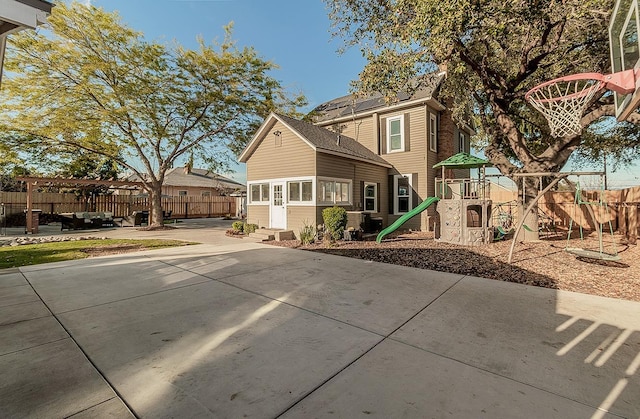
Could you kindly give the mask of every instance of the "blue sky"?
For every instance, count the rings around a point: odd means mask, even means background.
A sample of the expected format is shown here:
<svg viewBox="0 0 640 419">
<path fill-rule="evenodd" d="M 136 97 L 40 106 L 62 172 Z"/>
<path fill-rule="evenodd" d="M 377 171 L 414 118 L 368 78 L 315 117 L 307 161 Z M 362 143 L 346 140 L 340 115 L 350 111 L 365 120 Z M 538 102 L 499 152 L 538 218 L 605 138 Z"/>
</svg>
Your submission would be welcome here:
<svg viewBox="0 0 640 419">
<path fill-rule="evenodd" d="M 357 78 L 365 63 L 358 49 L 351 49 L 342 55 L 336 52 L 342 45 L 340 40 L 333 40 L 330 33 L 330 22 L 323 0 L 82 0 L 109 11 L 118 11 L 124 23 L 134 29 L 143 32 L 147 39 L 165 42 L 175 41 L 188 48 L 197 48 L 196 36 L 202 36 L 207 42 L 224 37 L 223 27 L 233 20 L 234 24 L 233 37 L 240 46 L 253 46 L 263 58 L 273 61 L 280 67 L 273 75 L 290 91 L 303 93 L 309 100 L 309 110 L 321 103 L 348 93 L 350 81 Z M 609 175 L 609 183 L 616 188 L 640 183 L 640 164 Z M 228 175 L 243 183 L 246 178 L 244 165 L 237 165 L 235 173 Z M 579 170 L 600 170 L 602 167 L 590 167 Z"/>
<path fill-rule="evenodd" d="M 188 48 L 197 48 L 196 36 L 202 36 L 206 42 L 224 38 L 223 27 L 230 22 L 234 22 L 233 38 L 237 41 L 239 46 L 253 46 L 263 58 L 274 61 L 280 68 L 272 74 L 290 91 L 303 93 L 309 101 L 309 110 L 321 103 L 348 93 L 350 80 L 356 79 L 365 62 L 358 50 L 353 49 L 341 55 L 336 52 L 342 44 L 339 40 L 332 40 L 328 15 L 323 0 L 91 0 L 91 4 L 109 11 L 118 11 L 124 24 L 143 33 L 147 39 L 165 42 L 175 41 Z M 239 165 L 232 177 L 243 182 L 246 177 L 244 165 Z"/>
</svg>

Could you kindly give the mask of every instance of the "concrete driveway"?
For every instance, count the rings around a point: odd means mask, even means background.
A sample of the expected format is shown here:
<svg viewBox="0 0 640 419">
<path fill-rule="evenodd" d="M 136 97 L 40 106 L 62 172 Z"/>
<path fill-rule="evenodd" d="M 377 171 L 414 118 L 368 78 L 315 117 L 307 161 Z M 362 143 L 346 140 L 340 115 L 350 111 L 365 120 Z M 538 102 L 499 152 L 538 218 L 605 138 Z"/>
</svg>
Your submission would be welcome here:
<svg viewBox="0 0 640 419">
<path fill-rule="evenodd" d="M 213 417 L 217 418 L 402 417 L 555 417 L 559 418 L 640 417 L 640 303 L 630 302 L 364 261 L 271 246 L 223 236 L 225 225 L 182 226 L 171 232 L 141 232 L 119 228 L 103 235 L 162 236 L 201 239 L 207 244 L 29 267 L 0 275 L 0 417 Z"/>
</svg>

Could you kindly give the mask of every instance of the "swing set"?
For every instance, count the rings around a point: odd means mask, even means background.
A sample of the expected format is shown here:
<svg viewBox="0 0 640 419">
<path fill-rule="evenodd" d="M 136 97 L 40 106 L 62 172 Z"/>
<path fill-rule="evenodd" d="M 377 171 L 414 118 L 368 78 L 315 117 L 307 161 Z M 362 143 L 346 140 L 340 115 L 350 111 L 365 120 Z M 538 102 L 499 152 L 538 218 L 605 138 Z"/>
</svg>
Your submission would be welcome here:
<svg viewBox="0 0 640 419">
<path fill-rule="evenodd" d="M 604 172 L 565 172 L 557 173 L 550 172 L 546 173 L 531 173 L 513 174 L 514 177 L 523 178 L 523 198 L 522 202 L 524 205 L 524 177 L 538 177 L 540 188 L 538 194 L 529 204 L 518 223 L 513 236 L 508 258 L 508 262 L 511 263 L 516 242 L 522 229 L 529 231 L 534 230 L 525 225 L 525 221 L 542 196 L 547 192 L 553 189 L 560 181 L 565 180 L 574 193 L 573 213 L 570 220 L 565 251 L 578 257 L 608 261 L 615 261 L 620 260 L 614 240 L 611 219 L 608 215 L 608 205 L 604 188 Z M 580 207 L 586 208 L 598 235 L 598 249 L 584 248 L 585 238 L 582 223 L 575 223 L 577 212 Z M 579 176 L 598 175 L 600 179 L 600 190 L 596 201 L 583 200 L 584 192 L 580 185 Z M 570 244 L 574 223 L 579 226 L 580 237 L 583 247 L 570 247 Z M 605 218 L 611 234 L 611 249 L 606 249 L 603 241 Z M 543 189 L 542 184 L 545 177 L 555 178 Z M 570 176 L 577 176 L 578 180 L 575 184 L 566 179 Z"/>
<path fill-rule="evenodd" d="M 616 261 L 620 260 L 617 250 L 614 238 L 611 217 L 607 217 L 608 205 L 604 188 L 604 183 L 600 181 L 601 185 L 597 200 L 593 201 L 589 201 L 583 200 L 583 195 L 579 181 L 577 180 L 574 201 L 574 213 L 570 221 L 569 229 L 565 251 L 573 254 L 579 257 L 609 261 Z M 598 250 L 587 249 L 574 247 L 569 247 L 574 221 L 576 218 L 576 210 L 582 205 L 586 205 L 593 220 L 594 226 L 597 230 L 598 234 Z M 605 252 L 603 237 L 604 235 L 604 225 L 603 221 L 606 217 L 611 239 L 611 252 Z M 579 229 L 581 242 L 584 242 L 583 226 L 580 222 Z M 596 209 L 597 213 L 592 210 Z"/>
</svg>

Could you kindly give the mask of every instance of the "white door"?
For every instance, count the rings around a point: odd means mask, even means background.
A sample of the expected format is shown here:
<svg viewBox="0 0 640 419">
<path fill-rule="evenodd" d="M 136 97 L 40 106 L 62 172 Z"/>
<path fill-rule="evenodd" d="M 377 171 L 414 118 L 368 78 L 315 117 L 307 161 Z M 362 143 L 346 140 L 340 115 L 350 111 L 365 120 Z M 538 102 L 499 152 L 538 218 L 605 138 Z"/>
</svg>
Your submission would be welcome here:
<svg viewBox="0 0 640 419">
<path fill-rule="evenodd" d="M 285 183 L 272 183 L 271 188 L 270 219 L 270 228 L 275 229 L 286 229 L 286 212 L 284 195 L 285 187 Z"/>
</svg>

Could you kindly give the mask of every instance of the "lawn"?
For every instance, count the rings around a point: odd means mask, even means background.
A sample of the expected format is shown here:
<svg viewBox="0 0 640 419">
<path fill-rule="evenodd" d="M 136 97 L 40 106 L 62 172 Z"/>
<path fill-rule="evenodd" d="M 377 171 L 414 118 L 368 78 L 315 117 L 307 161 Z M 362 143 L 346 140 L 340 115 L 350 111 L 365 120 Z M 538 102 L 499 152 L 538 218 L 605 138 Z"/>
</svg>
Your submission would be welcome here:
<svg viewBox="0 0 640 419">
<path fill-rule="evenodd" d="M 143 240 L 127 239 L 95 239 L 91 240 L 84 240 L 57 242 L 7 247 L 0 248 L 0 269 L 17 267 L 69 260 L 81 259 L 93 256 L 99 256 L 145 250 L 188 245 L 193 243 L 175 240 L 147 239 Z"/>
</svg>

